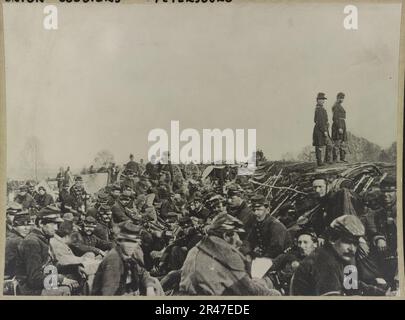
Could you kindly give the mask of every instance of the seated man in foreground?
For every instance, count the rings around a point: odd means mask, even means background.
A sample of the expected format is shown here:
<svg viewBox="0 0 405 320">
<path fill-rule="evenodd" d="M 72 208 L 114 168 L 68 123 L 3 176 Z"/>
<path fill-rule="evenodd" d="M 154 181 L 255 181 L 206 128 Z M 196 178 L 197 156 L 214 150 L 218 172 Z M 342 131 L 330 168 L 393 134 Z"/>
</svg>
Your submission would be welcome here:
<svg viewBox="0 0 405 320">
<path fill-rule="evenodd" d="M 205 236 L 188 254 L 183 266 L 182 270 L 180 286 L 180 293 L 183 295 L 212 295 L 216 296 L 227 295 L 278 295 L 277 291 L 268 289 L 264 280 L 252 279 L 248 270 L 248 262 L 238 249 L 242 243 L 239 237 L 239 233 L 244 232 L 241 221 L 225 213 L 222 213 L 214 218 L 207 231 L 208 236 Z"/>
<path fill-rule="evenodd" d="M 151 277 L 144 267 L 143 254 L 141 247 L 141 227 L 136 225 L 129 221 L 121 225 L 119 234 L 117 236 L 117 244 L 103 259 L 96 273 L 93 285 L 93 290 L 92 295 L 108 296 L 121 295 L 145 295 L 149 296 L 164 295 L 163 290 L 159 282 L 156 278 Z"/>
</svg>

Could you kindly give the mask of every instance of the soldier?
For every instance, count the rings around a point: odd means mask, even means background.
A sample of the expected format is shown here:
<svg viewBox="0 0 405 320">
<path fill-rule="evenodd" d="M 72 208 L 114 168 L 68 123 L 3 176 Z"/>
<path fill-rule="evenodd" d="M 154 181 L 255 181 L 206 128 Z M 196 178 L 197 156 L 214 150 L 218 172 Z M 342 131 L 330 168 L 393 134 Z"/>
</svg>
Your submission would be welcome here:
<svg viewBox="0 0 405 320">
<path fill-rule="evenodd" d="M 174 205 L 172 202 L 171 194 L 168 187 L 164 186 L 161 186 L 158 190 L 159 199 L 161 200 L 161 204 L 159 212 L 159 216 L 163 219 L 168 219 L 172 217 L 173 216 L 171 212 L 172 212 L 176 209 L 174 209 Z"/>
<path fill-rule="evenodd" d="M 37 205 L 41 210 L 44 206 L 45 207 L 54 203 L 54 200 L 52 196 L 46 192 L 46 189 L 42 186 L 41 185 L 38 189 L 38 193 L 36 195 L 34 199 L 35 199 Z"/>
<path fill-rule="evenodd" d="M 333 150 L 333 161 L 336 162 L 338 158 L 338 151 L 339 153 L 341 162 L 346 162 L 345 158 L 346 152 L 347 135 L 346 128 L 346 112 L 342 104 L 345 97 L 344 93 L 341 92 L 337 94 L 337 100 L 332 108 L 333 116 L 332 130 Z"/>
<path fill-rule="evenodd" d="M 193 225 L 192 221 L 190 217 L 181 217 L 179 220 L 179 227 L 175 231 L 175 238 L 164 250 L 160 265 L 160 271 L 164 270 L 166 273 L 172 270 L 178 270 L 182 267 L 186 257 L 189 250 L 193 247 L 201 240 L 201 236 L 197 229 Z"/>
<path fill-rule="evenodd" d="M 140 159 L 140 160 L 139 166 L 140 174 L 143 174 L 145 172 L 146 168 L 144 161 L 144 159 Z"/>
<path fill-rule="evenodd" d="M 136 175 L 136 172 L 133 170 L 129 168 L 130 169 L 124 169 L 124 170 L 120 176 L 120 182 L 119 182 L 122 188 L 122 190 L 128 189 L 135 190 L 136 186 L 137 183 L 139 179 Z"/>
<path fill-rule="evenodd" d="M 101 205 L 98 209 L 96 218 L 97 220 L 97 224 L 95 228 L 94 233 L 97 237 L 103 240 L 108 241 L 110 242 L 114 240 L 114 236 L 112 222 L 112 214 L 111 207 L 110 207 L 106 205 Z"/>
<path fill-rule="evenodd" d="M 159 178 L 158 166 L 156 164 L 156 156 L 154 155 L 153 154 L 150 160 L 152 160 L 146 164 L 145 167 L 145 175 L 149 177 L 152 180 L 158 180 Z"/>
<path fill-rule="evenodd" d="M 127 221 L 121 225 L 120 231 L 117 237 L 117 246 L 112 249 L 103 259 L 97 271 L 94 281 L 92 295 L 112 296 L 117 295 L 144 295 L 149 296 L 164 295 L 163 291 L 158 280 L 150 276 L 143 266 L 143 253 L 141 247 L 141 227 Z"/>
<path fill-rule="evenodd" d="M 87 193 L 84 188 L 83 183 L 83 178 L 80 176 L 76 176 L 74 185 L 70 188 L 70 194 L 73 198 L 72 208 L 78 211 L 85 212 L 86 208 L 86 205 Z"/>
<path fill-rule="evenodd" d="M 267 275 L 272 281 L 276 288 L 288 296 L 291 279 L 295 271 L 303 260 L 304 259 L 315 251 L 318 245 L 317 235 L 310 229 L 303 229 L 297 232 L 295 246 L 290 248 L 289 248 L 283 253 L 272 260 L 272 265 Z"/>
<path fill-rule="evenodd" d="M 97 223 L 96 219 L 88 215 L 83 222 L 81 230 L 77 232 L 72 233 L 72 241 L 71 248 L 75 255 L 80 256 L 88 252 L 92 252 L 96 255 L 105 256 L 105 251 L 110 250 L 113 246 L 113 242 L 103 240 L 96 236 L 94 233 Z"/>
<path fill-rule="evenodd" d="M 112 202 L 110 197 L 108 193 L 107 194 L 104 190 L 100 190 L 97 195 L 97 199 L 95 204 L 87 210 L 86 215 L 87 216 L 91 216 L 97 219 L 98 213 L 101 206 L 111 207 L 114 203 L 116 201 Z"/>
<path fill-rule="evenodd" d="M 27 180 L 26 185 L 28 189 L 28 194 L 32 196 L 31 197 L 35 199 L 35 198 L 37 194 L 36 190 L 35 189 L 35 183 L 31 181 L 28 181 Z"/>
<path fill-rule="evenodd" d="M 13 230 L 13 222 L 15 215 L 22 212 L 23 210 L 23 208 L 21 204 L 14 202 L 8 204 L 6 211 L 6 237 L 8 236 L 9 232 Z"/>
<path fill-rule="evenodd" d="M 134 157 L 133 154 L 130 154 L 129 159 L 130 157 L 130 161 L 124 165 L 126 170 L 131 170 L 135 175 L 139 175 L 139 167 L 138 163 L 134 161 Z"/>
<path fill-rule="evenodd" d="M 30 215 L 26 212 L 20 212 L 14 216 L 12 224 L 12 228 L 8 235 L 6 239 L 5 258 L 5 269 L 4 273 L 6 277 L 10 278 L 14 277 L 16 270 L 16 262 L 18 250 L 18 247 L 22 241 L 28 234 L 31 230 L 33 226 L 31 222 Z"/>
<path fill-rule="evenodd" d="M 64 176 L 65 176 L 63 167 L 60 167 L 59 171 L 56 177 L 58 189 L 60 193 L 61 189 L 62 190 L 65 178 Z"/>
<path fill-rule="evenodd" d="M 364 222 L 365 222 L 366 234 L 369 240 L 373 254 L 376 258 L 379 268 L 387 282 L 393 285 L 398 263 L 397 252 L 397 222 L 396 218 L 397 214 L 396 209 L 396 180 L 392 177 L 387 176 L 380 184 L 380 189 L 383 197 L 382 205 L 380 209 L 370 211 L 366 216 Z"/>
<path fill-rule="evenodd" d="M 109 173 L 108 179 L 108 183 L 112 184 L 116 182 L 117 181 L 118 173 L 119 173 L 118 168 L 115 164 L 116 163 L 111 163 L 108 169 L 108 175 Z"/>
<path fill-rule="evenodd" d="M 242 191 L 232 189 L 228 191 L 228 195 L 230 198 L 230 210 L 229 214 L 230 214 L 240 220 L 244 224 L 244 228 L 247 234 L 249 233 L 253 223 L 254 223 L 255 218 L 253 214 L 252 210 L 247 204 L 245 200 L 243 200 Z"/>
<path fill-rule="evenodd" d="M 101 259 L 96 259 L 94 253 L 89 252 L 79 257 L 75 255 L 69 246 L 72 240 L 70 235 L 74 232 L 71 224 L 66 220 L 60 224 L 54 236 L 50 240 L 50 244 L 52 252 L 58 264 L 62 266 L 78 264 L 83 266 L 84 277 L 87 281 L 90 288 L 96 272 Z"/>
<path fill-rule="evenodd" d="M 64 182 L 65 184 L 69 184 L 70 185 L 73 181 L 73 179 L 72 174 L 70 170 L 70 166 L 69 165 L 64 173 Z"/>
<path fill-rule="evenodd" d="M 324 149 L 325 153 L 324 158 L 326 162 L 331 163 L 331 143 L 329 135 L 329 128 L 328 117 L 326 109 L 324 108 L 324 104 L 327 99 L 324 93 L 318 93 L 317 98 L 317 104 L 315 110 L 315 114 L 314 119 L 315 125 L 313 131 L 313 146 L 315 146 L 315 152 L 318 166 L 323 166 L 322 150 Z"/>
<path fill-rule="evenodd" d="M 210 212 L 210 214 L 206 221 L 206 223 L 210 223 L 215 217 L 216 216 L 222 213 L 227 213 L 225 204 L 224 206 L 225 200 L 221 195 L 216 194 L 212 196 L 209 196 L 207 200 L 205 201 L 205 205 Z"/>
<path fill-rule="evenodd" d="M 127 213 L 127 212 L 133 208 L 133 197 L 132 192 L 128 191 L 129 190 L 124 190 L 117 201 L 115 203 L 112 207 L 112 217 L 113 223 L 117 224 L 130 219 L 130 218 Z"/>
<path fill-rule="evenodd" d="M 285 226 L 278 220 L 269 214 L 269 206 L 263 195 L 258 195 L 252 199 L 254 214 L 256 220 L 252 226 L 251 232 L 247 236 L 247 246 L 242 250 L 253 258 L 258 257 L 265 257 L 273 259 L 282 253 L 292 245 L 292 240 Z"/>
<path fill-rule="evenodd" d="M 36 203 L 34 199 L 28 192 L 28 187 L 25 185 L 21 186 L 20 186 L 18 190 L 19 190 L 18 194 L 15 198 L 14 201 L 22 205 L 22 206 L 24 210 L 31 209 L 36 207 Z"/>
<path fill-rule="evenodd" d="M 204 221 L 208 218 L 210 214 L 209 210 L 205 207 L 204 206 L 201 194 L 198 192 L 196 192 L 193 197 L 193 199 L 189 207 L 189 212 L 190 216 L 193 216 L 203 221 Z"/>
<path fill-rule="evenodd" d="M 330 203 L 328 192 L 328 186 L 326 180 L 322 178 L 314 180 L 312 184 L 314 193 L 319 206 L 316 212 L 315 211 L 309 219 L 309 223 L 313 228 L 316 234 L 320 237 L 319 242 L 323 243 L 325 237 L 324 235 L 325 231 L 333 220 L 333 217 L 332 219 L 328 217 L 328 206 Z"/>
<path fill-rule="evenodd" d="M 221 213 L 214 218 L 207 231 L 207 235 L 193 248 L 189 251 L 181 271 L 180 292 L 183 295 L 211 295 L 215 296 L 228 295 L 275 295 L 275 292 L 271 290 L 266 286 L 265 281 L 261 282 L 251 278 L 248 265 L 248 262 L 238 249 L 242 243 L 239 236 L 240 233 L 244 232 L 242 222 L 235 218 L 225 213 Z"/>
<path fill-rule="evenodd" d="M 62 273 L 70 273 L 79 272 L 80 267 L 76 265 L 63 267 L 57 266 L 53 258 L 50 254 L 50 248 L 49 241 L 54 235 L 58 227 L 58 223 L 63 221 L 60 217 L 60 212 L 58 208 L 53 206 L 49 206 L 40 210 L 35 221 L 36 226 L 32 230 L 24 239 L 21 243 L 18 249 L 18 256 L 16 264 L 16 277 L 19 283 L 19 288 L 22 295 L 66 295 L 70 294 L 71 290 L 78 287 L 78 282 L 62 275 Z M 46 287 L 48 276 L 45 272 L 45 267 L 53 265 L 58 270 L 57 281 L 51 289 Z"/>
<path fill-rule="evenodd" d="M 353 276 L 358 276 L 355 257 L 361 238 L 365 233 L 365 229 L 358 217 L 351 215 L 344 215 L 337 218 L 331 223 L 328 235 L 328 240 L 323 247 L 319 248 L 307 257 L 298 267 L 291 281 L 291 294 L 302 296 L 317 296 L 373 294 L 378 295 L 386 293 L 372 286 L 366 285 L 358 278 L 358 288 L 351 286 L 345 286 L 345 277 L 348 273 L 344 267 L 349 266 L 353 272 Z"/>
<path fill-rule="evenodd" d="M 118 183 L 114 183 L 111 187 L 110 196 L 110 200 L 108 201 L 114 202 L 118 200 L 121 194 L 121 188 L 119 184 Z"/>
<path fill-rule="evenodd" d="M 69 208 L 72 208 L 74 203 L 74 197 L 70 194 L 69 190 L 70 186 L 69 182 L 64 181 L 62 190 L 59 193 L 59 197 L 58 199 L 61 204 L 61 211 L 64 212 L 69 212 Z"/>
</svg>

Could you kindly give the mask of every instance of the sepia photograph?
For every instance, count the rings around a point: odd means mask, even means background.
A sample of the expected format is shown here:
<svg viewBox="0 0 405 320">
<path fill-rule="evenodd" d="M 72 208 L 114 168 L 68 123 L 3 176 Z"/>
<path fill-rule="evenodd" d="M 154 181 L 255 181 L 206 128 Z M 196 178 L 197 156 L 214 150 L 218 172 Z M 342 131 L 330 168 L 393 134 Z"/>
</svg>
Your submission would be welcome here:
<svg viewBox="0 0 405 320">
<path fill-rule="evenodd" d="M 404 49 L 402 1 L 207 1 L 76 1 L 6 1 L 1 3 L 2 52 L 1 149 L 3 182 L 0 264 L 3 299 L 54 297 L 168 297 L 174 299 L 204 297 L 260 297 L 266 299 L 388 297 L 392 299 L 404 297 L 404 270 L 402 216 L 402 154 L 404 74 Z"/>
</svg>

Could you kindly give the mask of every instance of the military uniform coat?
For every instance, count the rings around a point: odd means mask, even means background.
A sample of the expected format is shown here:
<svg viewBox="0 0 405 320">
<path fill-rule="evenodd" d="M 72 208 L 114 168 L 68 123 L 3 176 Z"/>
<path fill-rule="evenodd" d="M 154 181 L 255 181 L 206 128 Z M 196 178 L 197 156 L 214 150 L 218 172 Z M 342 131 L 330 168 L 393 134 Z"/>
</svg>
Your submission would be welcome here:
<svg viewBox="0 0 405 320">
<path fill-rule="evenodd" d="M 81 256 L 87 252 L 92 252 L 97 255 L 99 255 L 101 251 L 105 251 L 110 250 L 113 246 L 113 242 L 103 240 L 99 238 L 93 234 L 89 236 L 82 231 L 74 232 L 71 237 L 72 241 L 71 248 L 75 255 Z"/>
<path fill-rule="evenodd" d="M 19 281 L 19 287 L 22 295 L 40 295 L 44 287 L 44 280 L 46 276 L 44 273 L 44 268 L 48 265 L 54 265 L 57 269 L 59 274 L 72 274 L 77 272 L 77 264 L 64 266 L 60 265 L 57 265 L 55 259 L 51 255 L 49 239 L 40 229 L 34 228 L 21 243 L 18 248 L 18 256 L 16 264 L 16 277 Z"/>
<path fill-rule="evenodd" d="M 180 293 L 183 295 L 208 295 L 212 296 L 231 295 L 271 295 L 271 291 L 254 281 L 249 274 L 249 264 L 242 254 L 222 239 L 215 236 L 206 236 L 193 248 L 189 252 L 182 268 L 180 286 Z"/>
<path fill-rule="evenodd" d="M 113 236 L 112 226 L 107 225 L 103 222 L 99 222 L 96 227 L 94 231 L 94 235 L 95 235 L 102 240 L 111 242 L 112 240 L 113 242 L 114 234 Z"/>
<path fill-rule="evenodd" d="M 4 272 L 5 276 L 12 278 L 15 275 L 16 271 L 16 265 L 18 253 L 18 248 L 24 238 L 17 231 L 13 229 L 10 230 L 8 234 L 6 239 L 5 258 L 5 270 Z"/>
<path fill-rule="evenodd" d="M 371 243 L 375 246 L 378 239 L 382 239 L 386 240 L 388 248 L 393 255 L 397 255 L 397 237 L 396 214 L 396 205 L 390 208 L 382 208 L 378 210 L 374 210 L 369 212 L 365 217 L 363 221 L 366 231 L 366 235 Z"/>
<path fill-rule="evenodd" d="M 43 208 L 54 203 L 54 199 L 53 198 L 50 194 L 46 193 L 43 195 L 37 194 L 35 197 L 36 204 L 41 208 Z"/>
<path fill-rule="evenodd" d="M 27 193 L 25 196 L 17 195 L 14 200 L 16 202 L 22 205 L 22 206 L 24 210 L 32 208 L 35 208 L 36 204 L 35 200 L 34 199 L 31 195 Z"/>
<path fill-rule="evenodd" d="M 329 129 L 328 117 L 326 109 L 323 106 L 317 105 L 315 109 L 315 113 L 314 120 L 315 123 L 313 131 L 313 146 L 325 146 L 327 143 L 327 137 L 325 137 L 324 133 L 329 131 L 328 127 Z"/>
<path fill-rule="evenodd" d="M 241 205 L 237 208 L 231 211 L 230 214 L 238 219 L 243 223 L 246 234 L 248 234 L 249 233 L 251 228 L 255 221 L 255 218 L 252 212 L 252 209 L 247 205 L 245 201 L 243 201 Z"/>
<path fill-rule="evenodd" d="M 269 215 L 267 215 L 263 221 L 255 221 L 250 232 L 247 236 L 247 245 L 248 243 L 247 253 L 253 256 L 257 255 L 253 252 L 256 247 L 259 247 L 263 253 L 261 256 L 273 259 L 284 252 L 287 248 L 291 247 L 292 243 L 291 237 L 285 226 L 277 219 Z"/>
<path fill-rule="evenodd" d="M 130 219 L 130 218 L 126 213 L 125 207 L 118 201 L 116 201 L 116 202 L 112 207 L 111 209 L 112 213 L 112 221 L 117 224 Z"/>
<path fill-rule="evenodd" d="M 332 132 L 332 140 L 335 141 L 347 141 L 346 121 L 346 112 L 342 105 L 339 103 L 335 103 L 335 104 L 332 108 L 333 115 Z M 341 133 L 339 133 L 339 129 L 341 129 L 344 131 Z"/>
<path fill-rule="evenodd" d="M 143 267 L 142 265 L 142 261 L 138 261 L 133 258 L 124 257 L 121 247 L 116 245 L 104 258 L 100 264 L 94 279 L 92 295 L 109 296 L 123 295 L 127 293 L 133 293 L 139 290 L 141 293 L 145 291 L 147 287 L 155 287 L 155 281 Z"/>
<path fill-rule="evenodd" d="M 72 205 L 73 209 L 78 210 L 84 203 L 83 195 L 84 196 L 87 194 L 83 187 L 78 188 L 74 186 L 73 185 L 70 189 L 70 195 L 72 196 L 73 200 L 73 201 Z"/>
<path fill-rule="evenodd" d="M 294 275 L 291 282 L 291 295 L 300 296 L 310 296 L 333 295 L 343 295 L 345 290 L 343 286 L 345 262 L 340 258 L 330 244 L 326 244 L 326 246 L 318 249 L 301 262 Z"/>
</svg>

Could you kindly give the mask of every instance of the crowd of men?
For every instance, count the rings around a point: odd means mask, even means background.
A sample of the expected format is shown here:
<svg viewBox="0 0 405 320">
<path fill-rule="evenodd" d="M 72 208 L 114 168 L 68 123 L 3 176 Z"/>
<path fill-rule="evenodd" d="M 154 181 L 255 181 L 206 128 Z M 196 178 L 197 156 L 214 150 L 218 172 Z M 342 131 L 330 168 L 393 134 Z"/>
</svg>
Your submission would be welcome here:
<svg viewBox="0 0 405 320">
<path fill-rule="evenodd" d="M 60 178 L 58 198 L 54 199 L 43 188 L 30 184 L 21 185 L 13 202 L 7 205 L 7 235 L 5 257 L 5 293 L 20 295 L 98 295 L 102 296 L 125 295 L 290 295 L 309 296 L 332 295 L 392 295 L 398 288 L 398 277 L 396 199 L 396 180 L 387 176 L 365 195 L 361 214 L 332 210 L 331 192 L 325 179 L 313 180 L 313 194 L 318 204 L 316 212 L 298 221 L 293 227 L 289 228 L 270 213 L 272 204 L 263 188 L 259 190 L 247 180 L 238 178 L 220 183 L 195 177 L 181 183 L 175 180 L 171 165 L 145 165 L 135 162 L 131 154 L 131 159 L 124 167 L 124 171 L 94 195 L 87 194 L 81 175 L 75 176 L 70 186 L 71 179 Z M 271 262 L 262 277 L 252 277 L 254 262 L 263 259 Z"/>
</svg>

